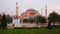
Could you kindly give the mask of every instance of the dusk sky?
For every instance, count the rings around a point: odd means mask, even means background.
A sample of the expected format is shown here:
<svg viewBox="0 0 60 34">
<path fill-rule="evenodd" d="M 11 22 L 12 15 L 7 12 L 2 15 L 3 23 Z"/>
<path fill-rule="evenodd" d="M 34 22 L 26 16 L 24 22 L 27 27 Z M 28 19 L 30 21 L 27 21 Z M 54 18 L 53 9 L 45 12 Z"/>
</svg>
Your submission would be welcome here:
<svg viewBox="0 0 60 34">
<path fill-rule="evenodd" d="M 24 12 L 29 8 L 31 8 L 35 9 L 39 11 L 40 14 L 41 12 L 41 7 L 42 9 L 42 15 L 45 15 L 45 5 L 47 5 L 48 13 L 48 14 L 52 12 L 53 11 L 58 12 L 56 13 L 60 14 L 60 0 L 0 0 L 0 13 L 3 12 L 7 13 L 5 14 L 15 15 L 16 9 L 16 2 L 18 2 L 19 10 L 19 15 L 20 15 Z"/>
</svg>

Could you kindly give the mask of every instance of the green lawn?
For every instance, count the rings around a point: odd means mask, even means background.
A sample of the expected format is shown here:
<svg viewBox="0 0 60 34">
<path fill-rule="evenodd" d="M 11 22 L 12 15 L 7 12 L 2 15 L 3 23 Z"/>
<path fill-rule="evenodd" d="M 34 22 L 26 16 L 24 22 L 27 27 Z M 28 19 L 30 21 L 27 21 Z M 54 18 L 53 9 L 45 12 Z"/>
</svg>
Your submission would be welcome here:
<svg viewBox="0 0 60 34">
<path fill-rule="evenodd" d="M 56 28 L 50 29 L 45 28 L 42 28 L 38 29 L 0 29 L 0 34 L 60 34 L 60 28 Z"/>
</svg>

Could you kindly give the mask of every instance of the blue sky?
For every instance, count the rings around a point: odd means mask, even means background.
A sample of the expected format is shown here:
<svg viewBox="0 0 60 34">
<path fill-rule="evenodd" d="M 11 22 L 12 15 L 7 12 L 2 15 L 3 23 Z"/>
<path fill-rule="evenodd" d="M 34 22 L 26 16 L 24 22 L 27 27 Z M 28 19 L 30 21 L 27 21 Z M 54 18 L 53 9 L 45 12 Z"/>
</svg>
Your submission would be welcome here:
<svg viewBox="0 0 60 34">
<path fill-rule="evenodd" d="M 56 13 L 60 14 L 60 0 L 0 0 L 0 13 L 3 12 L 7 13 L 5 14 L 15 15 L 16 10 L 15 6 L 16 8 L 16 2 L 18 2 L 19 6 L 18 4 L 19 8 L 19 15 L 22 15 L 20 14 L 24 12 L 29 8 L 33 8 L 39 11 L 40 14 L 41 12 L 41 7 L 43 9 L 42 12 L 43 17 L 45 14 L 45 5 L 47 5 L 48 11 L 48 15 L 53 11 L 58 12 Z"/>
</svg>

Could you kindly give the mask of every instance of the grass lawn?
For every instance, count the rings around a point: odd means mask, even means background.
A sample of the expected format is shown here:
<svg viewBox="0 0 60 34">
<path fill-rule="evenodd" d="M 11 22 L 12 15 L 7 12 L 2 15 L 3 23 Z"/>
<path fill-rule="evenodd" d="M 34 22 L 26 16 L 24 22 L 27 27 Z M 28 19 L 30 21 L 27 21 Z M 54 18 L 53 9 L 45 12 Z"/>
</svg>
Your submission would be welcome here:
<svg viewBox="0 0 60 34">
<path fill-rule="evenodd" d="M 39 28 L 35 29 L 0 29 L 0 34 L 60 34 L 60 28 L 54 28 L 50 29 L 44 28 Z"/>
</svg>

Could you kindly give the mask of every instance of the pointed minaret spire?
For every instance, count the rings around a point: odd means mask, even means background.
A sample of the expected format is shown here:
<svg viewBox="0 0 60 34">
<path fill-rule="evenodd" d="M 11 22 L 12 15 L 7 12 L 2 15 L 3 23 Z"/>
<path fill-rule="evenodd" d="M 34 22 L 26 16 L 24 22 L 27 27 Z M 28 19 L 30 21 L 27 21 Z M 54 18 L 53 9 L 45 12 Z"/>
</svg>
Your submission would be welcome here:
<svg viewBox="0 0 60 34">
<path fill-rule="evenodd" d="M 16 2 L 16 16 L 18 16 L 18 2 Z"/>
</svg>

